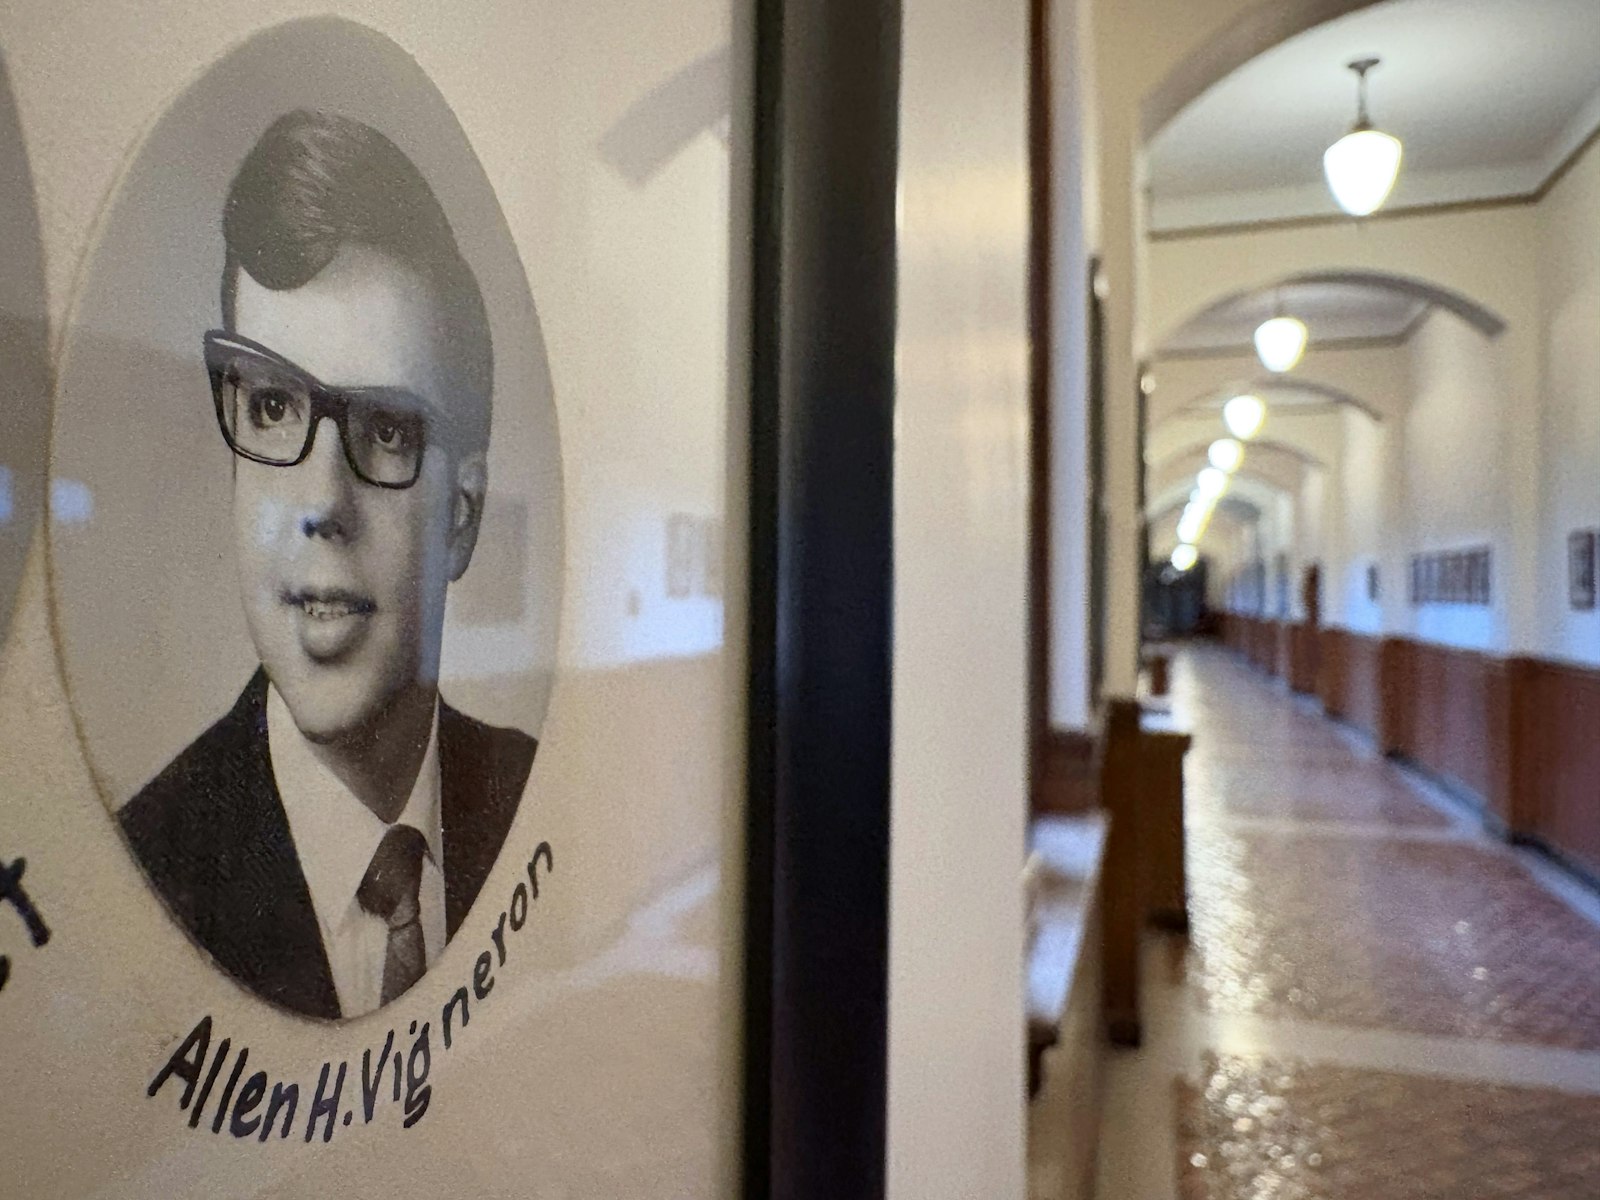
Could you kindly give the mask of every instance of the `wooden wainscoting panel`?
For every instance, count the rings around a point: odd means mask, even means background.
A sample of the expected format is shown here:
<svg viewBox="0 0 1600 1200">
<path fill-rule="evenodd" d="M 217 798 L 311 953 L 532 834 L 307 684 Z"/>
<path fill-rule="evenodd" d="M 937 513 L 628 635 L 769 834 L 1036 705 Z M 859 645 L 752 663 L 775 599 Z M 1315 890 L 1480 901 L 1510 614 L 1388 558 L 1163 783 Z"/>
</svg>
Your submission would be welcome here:
<svg viewBox="0 0 1600 1200">
<path fill-rule="evenodd" d="M 1402 680 L 1403 715 L 1397 728 L 1397 749 L 1471 797 L 1486 810 L 1508 824 L 1511 816 L 1512 700 L 1507 660 L 1481 653 L 1408 640 L 1400 656 L 1409 666 Z"/>
<path fill-rule="evenodd" d="M 1328 628 L 1320 631 L 1320 660 L 1318 668 L 1318 690 L 1326 711 L 1350 723 L 1377 741 L 1381 741 L 1384 686 L 1383 666 L 1384 658 L 1383 639 L 1343 629 Z"/>
<path fill-rule="evenodd" d="M 1032 808 L 1035 816 L 1047 814 L 1074 815 L 1093 811 L 1099 807 L 1099 783 L 1095 760 L 1098 739 L 1093 732 L 1052 729 L 1046 732 L 1042 749 L 1040 774 L 1035 783 Z"/>
<path fill-rule="evenodd" d="M 1272 623 L 1272 659 L 1270 670 L 1275 677 L 1286 680 L 1290 680 L 1293 669 L 1293 641 L 1294 627 L 1292 623 L 1280 620 Z"/>
<path fill-rule="evenodd" d="M 1513 828 L 1533 833 L 1586 869 L 1600 874 L 1600 735 L 1600 670 L 1542 660 L 1522 660 L 1517 711 L 1517 752 L 1515 762 L 1518 771 Z"/>
<path fill-rule="evenodd" d="M 1252 618 L 1251 625 L 1250 660 L 1254 666 L 1263 671 L 1270 673 L 1276 650 L 1275 630 L 1272 622 L 1261 618 Z"/>
<path fill-rule="evenodd" d="M 1304 621 L 1294 623 L 1289 627 L 1291 648 L 1288 681 L 1293 691 L 1304 694 L 1315 694 L 1318 689 L 1318 664 L 1320 656 L 1320 631 L 1317 626 Z"/>
<path fill-rule="evenodd" d="M 1384 637 L 1378 640 L 1378 699 L 1375 735 L 1380 750 L 1386 754 L 1401 753 L 1411 754 L 1417 740 L 1415 731 L 1418 709 L 1416 657 L 1413 652 L 1413 643 L 1401 638 Z"/>
<path fill-rule="evenodd" d="M 1348 672 L 1348 640 L 1351 635 L 1342 629 L 1326 628 L 1320 631 L 1320 649 L 1315 690 L 1325 712 L 1331 716 L 1344 718 L 1347 711 L 1345 700 Z"/>
</svg>

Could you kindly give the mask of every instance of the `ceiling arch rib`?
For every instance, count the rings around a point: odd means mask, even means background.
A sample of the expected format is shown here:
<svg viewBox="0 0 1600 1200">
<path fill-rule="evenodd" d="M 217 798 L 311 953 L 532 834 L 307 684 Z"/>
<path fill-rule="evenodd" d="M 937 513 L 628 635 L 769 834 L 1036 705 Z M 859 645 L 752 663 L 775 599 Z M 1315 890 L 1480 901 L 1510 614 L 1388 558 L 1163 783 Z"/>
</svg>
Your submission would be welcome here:
<svg viewBox="0 0 1600 1200">
<path fill-rule="evenodd" d="M 1230 488 L 1244 481 L 1259 482 L 1284 495 L 1297 496 L 1310 469 L 1290 457 L 1249 456 L 1242 467 L 1230 477 Z M 1147 492 L 1165 495 L 1169 490 L 1180 490 L 1185 498 L 1195 486 L 1198 472 L 1208 465 L 1202 453 L 1171 459 L 1151 471 L 1148 477 Z"/>
<path fill-rule="evenodd" d="M 1269 278 L 1256 285 L 1230 290 L 1201 307 L 1159 342 L 1158 355 L 1190 350 L 1249 349 L 1255 325 L 1280 311 L 1299 316 L 1311 325 L 1312 344 L 1345 341 L 1404 342 L 1426 313 L 1440 310 L 1455 316 L 1486 338 L 1499 337 L 1508 324 L 1494 309 L 1452 288 L 1405 273 L 1358 268 L 1303 271 Z M 1193 342 L 1195 329 L 1221 340 L 1220 345 Z"/>
<path fill-rule="evenodd" d="M 1283 42 L 1317 26 L 1380 2 L 1382 0 L 1263 0 L 1183 59 L 1143 98 L 1140 108 L 1141 141 L 1146 144 L 1184 109 L 1216 83 L 1247 62 Z"/>
<path fill-rule="evenodd" d="M 1291 387 L 1269 379 L 1258 378 L 1207 391 L 1162 412 L 1151 424 L 1157 424 L 1177 418 L 1189 417 L 1210 411 L 1220 411 L 1226 401 L 1236 395 L 1248 392 L 1261 396 L 1268 404 L 1269 410 L 1274 407 L 1299 412 L 1325 411 L 1330 407 L 1346 407 L 1354 409 L 1376 422 L 1384 421 L 1384 413 L 1359 397 L 1333 385 L 1309 379 L 1298 379 Z"/>
<path fill-rule="evenodd" d="M 1288 462 L 1300 470 L 1319 469 L 1327 464 L 1305 446 L 1298 446 L 1272 438 L 1257 437 L 1245 444 L 1245 462 L 1266 460 Z M 1206 455 L 1216 438 L 1171 446 L 1150 456 L 1145 463 L 1150 470 L 1161 470 L 1172 462 L 1206 462 Z"/>
<path fill-rule="evenodd" d="M 1311 348 L 1292 376 L 1267 375 L 1251 349 L 1211 357 L 1160 359 L 1151 366 L 1153 391 L 1149 398 L 1148 415 L 1152 429 L 1177 415 L 1220 406 L 1230 397 L 1246 391 L 1261 395 L 1270 405 L 1285 409 L 1332 404 L 1354 408 L 1376 421 L 1404 414 L 1410 399 L 1408 355 L 1399 348 Z"/>
<path fill-rule="evenodd" d="M 1283 500 L 1293 502 L 1299 490 L 1299 480 L 1286 480 L 1273 472 L 1246 464 L 1230 480 L 1226 498 L 1241 499 L 1262 510 L 1275 509 Z M 1149 494 L 1153 499 L 1143 508 L 1147 515 L 1187 504 L 1195 485 L 1194 471 L 1170 470 L 1150 480 Z"/>
<path fill-rule="evenodd" d="M 1226 517 L 1240 524 L 1248 524 L 1258 521 L 1262 514 L 1262 507 L 1253 500 L 1231 492 L 1219 501 L 1216 509 L 1217 515 Z M 1158 504 L 1147 511 L 1146 517 L 1152 527 L 1175 524 L 1187 504 L 1188 498 L 1186 493 L 1180 496 L 1169 492 Z"/>
</svg>

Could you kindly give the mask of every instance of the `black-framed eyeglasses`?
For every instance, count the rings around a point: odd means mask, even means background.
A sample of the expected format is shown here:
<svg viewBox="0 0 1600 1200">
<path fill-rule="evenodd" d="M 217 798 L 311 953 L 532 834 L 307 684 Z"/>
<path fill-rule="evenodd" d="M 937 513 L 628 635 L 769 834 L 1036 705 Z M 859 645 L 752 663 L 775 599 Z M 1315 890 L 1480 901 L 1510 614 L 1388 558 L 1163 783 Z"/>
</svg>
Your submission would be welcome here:
<svg viewBox="0 0 1600 1200">
<path fill-rule="evenodd" d="M 221 432 L 235 455 L 271 466 L 295 466 L 309 456 L 319 422 L 326 416 L 336 424 L 347 462 L 360 480 L 378 487 L 400 489 L 412 486 L 419 476 L 428 441 L 439 434 L 437 414 L 425 400 L 406 389 L 391 387 L 334 388 L 326 385 L 288 359 L 251 340 L 223 330 L 211 330 L 204 335 L 204 355 Z"/>
</svg>

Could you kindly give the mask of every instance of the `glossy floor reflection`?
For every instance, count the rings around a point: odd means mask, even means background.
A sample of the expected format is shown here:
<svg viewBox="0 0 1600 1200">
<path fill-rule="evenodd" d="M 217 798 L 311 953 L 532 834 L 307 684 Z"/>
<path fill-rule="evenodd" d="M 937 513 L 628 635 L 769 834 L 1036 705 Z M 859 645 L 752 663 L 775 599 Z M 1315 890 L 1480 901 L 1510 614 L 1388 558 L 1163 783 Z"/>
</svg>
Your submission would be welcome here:
<svg viewBox="0 0 1600 1200">
<path fill-rule="evenodd" d="M 1319 1197 L 1380 1197 L 1386 1200 L 1462 1200 L 1466 1197 L 1516 1197 L 1531 1200 L 1593 1200 L 1600 1182 L 1600 1096 L 1575 1097 L 1560 1091 L 1473 1082 L 1433 1080 L 1403 1073 L 1208 1055 L 1202 1085 L 1179 1084 L 1179 1146 L 1183 1200 L 1269 1196 L 1279 1200 L 1312 1200 Z"/>
<path fill-rule="evenodd" d="M 1174 664 L 1172 708 L 1196 739 L 1186 766 L 1192 935 L 1188 945 L 1153 936 L 1146 948 L 1145 1048 L 1113 1058 L 1101 1142 L 1098 1200 L 1428 1200 L 1459 1197 L 1600 1197 L 1600 900 L 1540 860 L 1487 838 L 1464 808 L 1375 754 L 1360 739 L 1220 649 L 1183 650 Z"/>
</svg>

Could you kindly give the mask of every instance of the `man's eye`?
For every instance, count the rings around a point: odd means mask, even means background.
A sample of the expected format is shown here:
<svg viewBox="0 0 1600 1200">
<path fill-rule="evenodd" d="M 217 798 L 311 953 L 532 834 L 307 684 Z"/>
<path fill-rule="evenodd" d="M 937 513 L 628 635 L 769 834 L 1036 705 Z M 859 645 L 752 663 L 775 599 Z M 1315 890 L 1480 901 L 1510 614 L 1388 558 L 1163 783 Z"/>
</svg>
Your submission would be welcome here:
<svg viewBox="0 0 1600 1200">
<path fill-rule="evenodd" d="M 293 396 L 280 389 L 261 389 L 251 393 L 249 410 L 252 421 L 258 428 L 269 428 L 280 425 L 298 416 Z"/>
<path fill-rule="evenodd" d="M 369 426 L 372 439 L 377 446 L 387 451 L 403 451 L 412 448 L 414 438 L 410 423 L 380 415 L 374 418 Z"/>
</svg>

